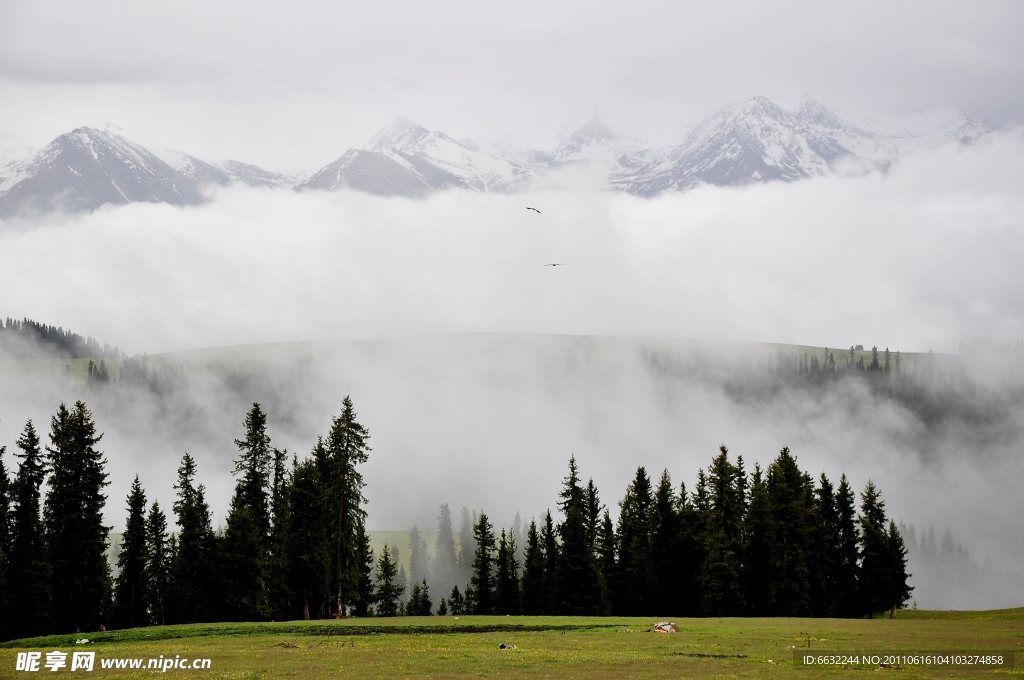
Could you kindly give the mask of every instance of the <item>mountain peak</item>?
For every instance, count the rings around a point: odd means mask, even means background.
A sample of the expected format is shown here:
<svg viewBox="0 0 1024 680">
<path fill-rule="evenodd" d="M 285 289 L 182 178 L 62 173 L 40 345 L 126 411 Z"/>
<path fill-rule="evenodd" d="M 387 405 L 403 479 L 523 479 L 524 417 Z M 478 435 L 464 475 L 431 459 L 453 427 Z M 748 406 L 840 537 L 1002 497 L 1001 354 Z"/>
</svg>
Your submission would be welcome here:
<svg viewBox="0 0 1024 680">
<path fill-rule="evenodd" d="M 378 152 L 389 149 L 394 150 L 403 150 L 430 134 L 430 131 L 418 125 L 405 117 L 399 116 L 392 124 L 380 130 L 364 149 L 368 151 Z"/>
</svg>

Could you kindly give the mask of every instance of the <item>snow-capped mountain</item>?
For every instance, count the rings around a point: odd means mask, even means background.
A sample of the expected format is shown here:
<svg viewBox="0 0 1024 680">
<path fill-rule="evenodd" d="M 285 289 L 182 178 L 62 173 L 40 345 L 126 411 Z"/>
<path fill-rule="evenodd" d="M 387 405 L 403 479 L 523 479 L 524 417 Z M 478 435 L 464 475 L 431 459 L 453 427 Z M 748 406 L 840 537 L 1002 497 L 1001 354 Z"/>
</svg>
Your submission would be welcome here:
<svg viewBox="0 0 1024 680">
<path fill-rule="evenodd" d="M 764 97 L 756 97 L 737 109 L 725 109 L 703 123 L 687 137 L 681 145 L 670 150 L 661 157 L 630 172 L 617 174 L 612 177 L 612 184 L 633 194 L 652 195 L 667 190 L 683 190 L 701 183 L 717 185 L 733 185 L 776 180 L 790 181 L 831 174 L 833 165 L 852 153 L 831 137 L 819 135 L 801 124 L 798 118 Z"/>
<path fill-rule="evenodd" d="M 331 191 L 346 188 L 387 196 L 420 197 L 452 188 L 483 192 L 514 192 L 536 187 L 548 173 L 583 168 L 611 188 L 645 196 L 707 184 L 729 186 L 772 181 L 795 181 L 813 177 L 856 175 L 886 167 L 902 156 L 922 148 L 952 143 L 972 143 L 991 129 L 959 110 L 877 115 L 867 118 L 844 116 L 813 100 L 806 100 L 794 111 L 786 110 L 765 97 L 756 97 L 737 107 L 726 108 L 704 121 L 677 146 L 659 149 L 613 131 L 595 117 L 577 129 L 560 133 L 547 148 L 535 148 L 510 138 L 482 143 L 457 139 L 401 118 L 379 132 L 363 149 L 350 149 L 332 163 L 312 173 L 279 174 L 235 160 L 216 164 L 145 139 L 110 125 L 102 129 L 85 127 L 63 134 L 31 157 L 9 138 L 0 136 L 0 217 L 22 212 L 93 210 L 106 203 L 155 202 L 188 205 L 204 201 L 203 186 L 242 183 L 253 186 Z"/>
<path fill-rule="evenodd" d="M 194 205 L 204 201 L 203 187 L 210 184 L 225 185 L 238 181 L 257 185 L 289 183 L 285 177 L 232 161 L 223 167 L 166 147 L 149 144 L 125 131 L 110 126 L 105 129 L 82 127 L 61 135 L 32 157 L 11 163 L 0 175 L 0 216 L 61 210 L 69 212 L 92 211 L 107 203 L 164 202 L 176 205 Z"/>
<path fill-rule="evenodd" d="M 528 187 L 532 179 L 532 173 L 508 160 L 484 153 L 474 146 L 460 142 L 440 132 L 430 131 L 404 118 L 399 118 L 391 125 L 383 129 L 361 150 L 351 149 L 338 159 L 313 175 L 300 188 L 333 190 L 345 186 L 382 195 L 420 196 L 432 192 L 455 187 L 479 191 L 511 191 Z"/>
</svg>

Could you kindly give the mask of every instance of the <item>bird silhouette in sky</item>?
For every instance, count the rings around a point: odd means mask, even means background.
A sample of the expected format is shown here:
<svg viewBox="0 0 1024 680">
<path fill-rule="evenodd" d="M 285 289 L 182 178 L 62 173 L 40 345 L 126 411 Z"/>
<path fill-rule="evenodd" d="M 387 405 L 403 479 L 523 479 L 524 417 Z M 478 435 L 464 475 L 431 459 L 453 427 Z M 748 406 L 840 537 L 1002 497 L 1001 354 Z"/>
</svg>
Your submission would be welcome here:
<svg viewBox="0 0 1024 680">
<path fill-rule="evenodd" d="M 561 266 L 565 266 L 565 263 L 548 263 L 541 266 L 546 266 L 554 267 Z"/>
<path fill-rule="evenodd" d="M 526 209 L 535 211 L 536 212 L 539 214 L 542 212 L 538 209 L 531 207 L 526 207 Z"/>
</svg>

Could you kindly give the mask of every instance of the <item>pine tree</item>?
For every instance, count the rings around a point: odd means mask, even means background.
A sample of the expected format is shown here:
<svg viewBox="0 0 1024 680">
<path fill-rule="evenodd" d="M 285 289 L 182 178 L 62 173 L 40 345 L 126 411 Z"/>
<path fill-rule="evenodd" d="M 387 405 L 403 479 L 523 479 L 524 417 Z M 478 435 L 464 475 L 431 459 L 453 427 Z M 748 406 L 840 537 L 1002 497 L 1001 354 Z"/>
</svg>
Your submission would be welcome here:
<svg viewBox="0 0 1024 680">
<path fill-rule="evenodd" d="M 524 558 L 522 582 L 522 612 L 526 615 L 535 616 L 544 613 L 544 599 L 543 591 L 544 583 L 544 556 L 539 534 L 535 520 L 531 520 L 527 533 L 526 546 Z"/>
<path fill-rule="evenodd" d="M 771 588 L 771 547 L 773 543 L 771 509 L 767 489 L 760 466 L 755 464 L 751 485 L 749 506 L 744 526 L 744 594 L 748 615 L 756 617 L 768 616 L 771 610 L 772 593 Z"/>
<path fill-rule="evenodd" d="M 471 579 L 472 599 L 472 610 L 474 614 L 485 615 L 494 613 L 494 596 L 493 567 L 495 546 L 496 542 L 492 526 L 486 514 L 481 512 L 474 528 L 474 540 L 476 547 L 473 565 L 473 575 Z"/>
<path fill-rule="evenodd" d="M 521 612 L 521 596 L 519 576 L 519 565 L 516 555 L 516 543 L 514 534 L 511 530 L 506 534 L 504 528 L 499 539 L 496 569 L 494 599 L 496 614 L 517 615 Z"/>
<path fill-rule="evenodd" d="M 347 395 L 343 400 L 341 414 L 333 419 L 326 445 L 332 465 L 332 479 L 333 501 L 338 517 L 334 532 L 335 553 L 334 558 L 334 615 L 340 617 L 346 616 L 346 602 L 359 598 L 359 585 L 363 578 L 359 558 L 357 535 L 365 520 L 366 513 L 362 506 L 366 501 L 361 492 L 365 484 L 358 466 L 368 460 L 370 433 L 357 419 L 352 400 Z"/>
<path fill-rule="evenodd" d="M 888 554 L 888 563 L 886 590 L 886 594 L 891 605 L 890 612 L 890 619 L 895 618 L 895 613 L 898 608 L 902 608 L 909 599 L 914 588 L 908 585 L 909 575 L 906 570 L 907 560 L 907 550 L 903 539 L 894 522 L 890 519 L 886 539 Z"/>
<path fill-rule="evenodd" d="M 411 590 L 409 599 L 405 606 L 404 615 L 409 616 L 432 616 L 433 604 L 429 594 L 429 587 L 425 578 L 419 583 L 414 582 Z"/>
<path fill-rule="evenodd" d="M 811 514 L 813 510 L 812 485 L 808 476 L 800 470 L 788 447 L 784 447 L 768 469 L 766 483 L 771 512 L 772 536 L 771 565 L 772 583 L 771 614 L 778 616 L 811 616 L 811 588 L 809 563 L 813 536 Z"/>
<path fill-rule="evenodd" d="M 270 493 L 272 451 L 266 429 L 267 417 L 258 403 L 254 403 L 244 422 L 246 438 L 234 441 L 239 450 L 239 458 L 235 460 L 234 474 L 240 475 L 228 513 L 223 540 L 223 554 L 222 573 L 225 579 L 224 614 L 227 619 L 240 621 L 269 619 L 271 615 L 269 585 L 269 536 L 271 524 Z"/>
<path fill-rule="evenodd" d="M 290 518 L 290 482 L 286 469 L 287 451 L 273 448 L 273 474 L 270 499 L 271 523 L 269 542 L 268 570 L 269 586 L 269 601 L 272 617 L 277 620 L 288 620 L 294 618 L 293 596 L 290 588 L 288 546 L 291 525 Z"/>
<path fill-rule="evenodd" d="M 707 481 L 710 504 L 706 512 L 704 531 L 705 556 L 700 576 L 702 593 L 701 612 L 710 616 L 731 616 L 740 613 L 744 606 L 740 584 L 742 537 L 742 523 L 745 501 L 745 478 L 740 457 L 735 465 L 728 460 L 728 449 L 723 445 L 709 468 Z"/>
<path fill-rule="evenodd" d="M 698 615 L 701 596 L 699 579 L 703 560 L 702 535 L 700 513 L 686 490 L 685 484 L 681 482 L 677 512 L 679 525 L 678 544 L 679 566 L 677 574 L 678 582 L 676 589 L 681 615 L 689 616 Z M 701 470 L 698 475 L 704 476 Z"/>
<path fill-rule="evenodd" d="M 213 573 L 215 561 L 215 539 L 212 528 L 209 508 L 205 498 L 205 486 L 196 484 L 197 467 L 195 460 L 186 452 L 177 471 L 178 477 L 174 488 L 178 494 L 173 506 L 178 528 L 176 553 L 171 565 L 174 609 L 174 621 L 180 623 L 204 622 L 213 620 L 215 612 Z"/>
<path fill-rule="evenodd" d="M 176 545 L 172 548 L 167 533 L 167 519 L 158 502 L 154 501 L 145 523 L 147 561 L 145 567 L 145 594 L 149 621 L 155 625 L 166 625 L 169 619 L 168 614 L 171 607 L 171 573 L 172 553 L 177 551 Z"/>
<path fill-rule="evenodd" d="M 12 488 L 11 534 L 8 560 L 10 611 L 19 613 L 18 634 L 28 637 L 43 635 L 51 630 L 51 577 L 43 524 L 41 520 L 41 488 L 45 475 L 45 465 L 38 435 L 31 420 L 28 420 L 16 444 L 22 453 L 14 453 L 20 462 Z"/>
<path fill-rule="evenodd" d="M 146 611 L 146 567 L 148 560 L 146 521 L 146 495 L 136 474 L 127 498 L 127 506 L 128 514 L 117 560 L 118 570 L 114 592 L 115 606 L 113 626 L 119 628 L 134 628 L 148 625 L 149 621 Z"/>
<path fill-rule="evenodd" d="M 891 608 L 892 602 L 890 587 L 892 580 L 892 554 L 890 549 L 884 503 L 877 488 L 869 479 L 861 498 L 861 506 L 858 521 L 861 530 L 862 556 L 860 575 L 860 596 L 862 604 L 861 615 L 872 615 Z"/>
<path fill-rule="evenodd" d="M 287 554 L 289 561 L 288 575 L 292 592 L 296 593 L 298 616 L 305 620 L 325 617 L 329 614 L 330 593 L 332 514 L 328 502 L 324 478 L 328 473 L 326 452 L 321 438 L 315 446 L 311 457 L 301 461 L 293 460 L 289 498 L 291 524 L 288 534 Z"/>
<path fill-rule="evenodd" d="M 592 478 L 590 478 L 584 493 L 584 514 L 586 522 L 587 538 L 592 553 L 596 556 L 598 536 L 600 528 L 601 518 L 601 514 L 603 510 L 598 491 L 594 483 Z"/>
<path fill-rule="evenodd" d="M 616 592 L 618 600 L 613 604 L 613 612 L 628 616 L 650 615 L 654 607 L 655 585 L 651 544 L 653 500 L 650 479 L 642 466 L 637 469 L 636 474 L 620 504 L 617 551 L 618 556 Z"/>
<path fill-rule="evenodd" d="M 49 486 L 43 512 L 51 577 L 51 592 L 60 598 L 53 606 L 53 630 L 58 633 L 96 630 L 108 621 L 102 621 L 106 603 L 110 601 L 111 575 L 106 556 L 109 527 L 103 525 L 103 509 L 106 499 L 102 491 L 108 484 L 103 453 L 95 449 L 103 434 L 97 434 L 91 413 L 83 402 L 78 401 L 70 411 L 63 403 L 51 420 L 51 446 L 47 448 L 47 461 L 50 471 Z"/>
<path fill-rule="evenodd" d="M 571 457 L 569 463 L 569 474 L 563 481 L 563 488 L 560 494 L 559 508 L 564 518 L 557 528 L 561 544 L 555 566 L 555 576 L 553 580 L 552 597 L 555 613 L 566 615 L 596 615 L 601 611 L 602 589 L 594 559 L 593 542 L 588 525 L 588 504 L 586 490 L 581 486 L 575 459 Z"/>
<path fill-rule="evenodd" d="M 379 617 L 391 617 L 399 615 L 400 599 L 405 589 L 404 585 L 398 582 L 398 571 L 396 563 L 392 558 L 392 552 L 389 546 L 385 545 L 378 560 L 376 580 L 376 612 Z"/>
<path fill-rule="evenodd" d="M 466 613 L 465 599 L 462 593 L 459 591 L 458 586 L 453 586 L 452 590 L 447 600 L 448 605 L 450 612 L 453 616 L 460 616 Z"/>
<path fill-rule="evenodd" d="M 833 617 L 837 611 L 836 590 L 837 571 L 836 564 L 841 551 L 841 534 L 838 509 L 833 486 L 823 472 L 816 491 L 815 516 L 815 530 L 812 565 L 812 609 L 816 617 Z"/>
<path fill-rule="evenodd" d="M 677 512 L 678 505 L 668 470 L 664 468 L 655 492 L 652 510 L 652 564 L 656 595 L 655 600 L 661 611 L 667 613 L 680 611 L 680 604 L 677 589 L 679 582 L 679 518 Z"/>
<path fill-rule="evenodd" d="M 596 552 L 597 567 L 599 572 L 604 596 L 601 613 L 603 615 L 611 615 L 613 603 L 617 601 L 617 594 L 614 589 L 617 582 L 616 543 L 615 529 L 609 511 L 605 508 L 599 525 Z"/>
<path fill-rule="evenodd" d="M 450 513 L 448 503 L 440 505 L 438 520 L 438 534 L 435 547 L 435 555 L 431 570 L 432 578 L 430 582 L 436 592 L 444 593 L 449 592 L 452 586 L 456 585 L 458 578 L 458 567 Z"/>
<path fill-rule="evenodd" d="M 545 513 L 540 539 L 543 551 L 544 567 L 544 575 L 541 593 L 542 613 L 546 615 L 552 615 L 556 610 L 555 592 L 557 573 L 557 565 L 559 558 L 559 547 L 557 543 L 556 534 L 550 510 Z"/>
<path fill-rule="evenodd" d="M 833 562 L 835 610 L 835 616 L 848 618 L 862 616 L 859 595 L 859 564 L 860 554 L 859 550 L 860 536 L 857 527 L 856 517 L 855 496 L 844 473 L 836 492 L 836 505 L 838 536 L 838 548 Z"/>
</svg>

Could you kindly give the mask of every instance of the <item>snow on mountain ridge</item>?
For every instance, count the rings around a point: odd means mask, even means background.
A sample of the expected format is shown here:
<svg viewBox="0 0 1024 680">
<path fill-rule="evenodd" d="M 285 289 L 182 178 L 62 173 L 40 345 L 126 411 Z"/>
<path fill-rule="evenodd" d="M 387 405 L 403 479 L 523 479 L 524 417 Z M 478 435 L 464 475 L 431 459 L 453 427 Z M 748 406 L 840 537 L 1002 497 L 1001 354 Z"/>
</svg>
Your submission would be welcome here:
<svg viewBox="0 0 1024 680">
<path fill-rule="evenodd" d="M 108 124 L 103 129 L 79 128 L 60 136 L 32 157 L 20 159 L 0 141 L 0 170 L 0 214 L 11 214 L 20 205 L 36 210 L 52 209 L 91 210 L 106 202 L 161 201 L 186 206 L 204 201 L 204 186 L 242 183 L 253 186 L 327 190 L 348 188 L 389 196 L 419 197 L 454 187 L 474 191 L 514 192 L 528 189 L 543 181 L 562 182 L 559 175 L 545 176 L 566 169 L 592 183 L 642 195 L 686 189 L 703 183 L 726 186 L 772 181 L 795 181 L 811 177 L 856 175 L 884 168 L 905 154 L 942 144 L 972 142 L 991 129 L 959 110 L 857 117 L 843 114 L 807 98 L 794 110 L 786 110 L 762 95 L 717 112 L 688 133 L 679 145 L 659 149 L 614 131 L 596 117 L 575 128 L 565 128 L 538 147 L 510 138 L 480 143 L 429 130 L 403 117 L 381 130 L 361 149 L 350 149 L 333 162 L 312 173 L 275 173 L 240 161 L 209 162 Z"/>
</svg>

